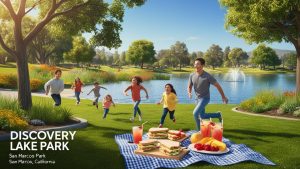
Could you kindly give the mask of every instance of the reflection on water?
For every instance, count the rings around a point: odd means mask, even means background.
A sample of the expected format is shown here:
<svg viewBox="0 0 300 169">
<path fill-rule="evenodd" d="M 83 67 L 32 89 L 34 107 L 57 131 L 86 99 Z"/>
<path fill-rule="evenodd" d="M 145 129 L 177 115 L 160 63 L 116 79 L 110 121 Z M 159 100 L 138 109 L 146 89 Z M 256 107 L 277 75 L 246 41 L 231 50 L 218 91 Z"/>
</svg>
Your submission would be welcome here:
<svg viewBox="0 0 300 169">
<path fill-rule="evenodd" d="M 233 82 L 224 80 L 224 74 L 214 74 L 213 75 L 221 85 L 226 95 L 229 99 L 229 103 L 237 104 L 246 99 L 253 96 L 258 91 L 266 89 L 279 90 L 279 91 L 290 90 L 294 90 L 295 86 L 295 74 L 268 74 L 260 75 L 253 74 L 249 75 L 247 74 L 244 82 Z M 189 74 L 182 74 L 178 75 L 172 75 L 170 80 L 155 80 L 147 81 L 143 83 L 144 87 L 148 90 L 149 94 L 149 99 L 147 100 L 143 91 L 141 95 L 143 103 L 155 103 L 159 101 L 164 90 L 164 85 L 168 83 L 173 84 L 176 90 L 179 103 L 195 103 L 195 98 L 189 100 L 187 93 L 187 86 Z M 104 95 L 108 93 L 112 95 L 115 102 L 120 103 L 131 103 L 131 96 L 124 96 L 122 92 L 131 83 L 128 81 L 122 81 L 124 82 L 101 84 L 109 90 L 101 90 L 101 100 Z M 210 89 L 211 95 L 211 103 L 221 103 L 222 101 L 221 97 L 217 90 L 213 85 Z M 92 99 L 92 95 L 87 95 L 93 86 L 84 86 L 82 97 Z"/>
</svg>

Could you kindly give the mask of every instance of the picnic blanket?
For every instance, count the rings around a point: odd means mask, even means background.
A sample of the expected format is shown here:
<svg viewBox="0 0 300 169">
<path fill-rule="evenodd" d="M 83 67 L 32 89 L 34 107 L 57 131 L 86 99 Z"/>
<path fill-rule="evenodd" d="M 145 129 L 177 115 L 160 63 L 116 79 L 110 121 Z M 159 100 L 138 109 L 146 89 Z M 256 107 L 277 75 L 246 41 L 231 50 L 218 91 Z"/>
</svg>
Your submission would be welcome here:
<svg viewBox="0 0 300 169">
<path fill-rule="evenodd" d="M 139 168 L 148 169 L 158 168 L 162 167 L 167 168 L 172 168 L 185 167 L 194 163 L 200 162 L 201 161 L 205 161 L 212 164 L 222 166 L 226 165 L 230 165 L 245 161 L 253 161 L 261 164 L 270 165 L 275 165 L 275 164 L 259 153 L 254 151 L 245 145 L 243 144 L 234 144 L 229 140 L 223 137 L 223 142 L 226 144 L 230 151 L 228 153 L 220 155 L 213 155 L 198 153 L 191 150 L 183 159 L 179 160 L 166 159 L 147 156 L 139 155 L 134 154 L 134 150 L 137 150 L 137 145 L 127 142 L 132 142 L 133 138 L 132 139 L 132 134 L 122 134 L 120 135 L 115 135 L 116 142 L 119 146 L 120 151 L 122 156 L 124 157 L 125 161 L 126 168 L 131 169 L 141 169 Z M 187 139 L 182 142 L 182 146 L 186 147 L 190 144 L 190 140 Z M 187 134 L 188 136 L 197 131 L 189 131 Z M 147 138 L 146 133 L 143 137 L 143 140 Z"/>
</svg>

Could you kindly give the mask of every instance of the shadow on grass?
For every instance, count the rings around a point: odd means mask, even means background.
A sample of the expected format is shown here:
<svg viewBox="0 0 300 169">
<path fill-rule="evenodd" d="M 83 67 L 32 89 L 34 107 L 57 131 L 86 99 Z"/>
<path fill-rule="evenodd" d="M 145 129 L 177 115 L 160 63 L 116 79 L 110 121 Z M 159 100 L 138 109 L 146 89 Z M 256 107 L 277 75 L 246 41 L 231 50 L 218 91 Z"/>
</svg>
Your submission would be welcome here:
<svg viewBox="0 0 300 169">
<path fill-rule="evenodd" d="M 126 124 L 131 123 L 133 123 L 128 119 L 130 118 L 114 118 L 116 119 L 111 119 L 118 122 L 128 123 Z"/>
<path fill-rule="evenodd" d="M 113 116 L 118 115 L 125 115 L 129 114 L 129 115 L 133 113 L 127 113 L 123 112 L 125 113 L 119 112 L 121 113 L 110 113 L 108 114 Z"/>
</svg>

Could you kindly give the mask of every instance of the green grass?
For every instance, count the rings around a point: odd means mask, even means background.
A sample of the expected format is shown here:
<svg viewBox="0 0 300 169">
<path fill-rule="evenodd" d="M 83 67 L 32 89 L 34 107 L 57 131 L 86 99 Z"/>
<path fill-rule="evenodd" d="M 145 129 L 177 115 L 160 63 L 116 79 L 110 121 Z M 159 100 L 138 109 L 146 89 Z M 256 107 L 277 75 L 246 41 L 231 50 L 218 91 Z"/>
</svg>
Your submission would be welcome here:
<svg viewBox="0 0 300 169">
<path fill-rule="evenodd" d="M 70 151 L 52 151 L 44 152 L 48 160 L 55 159 L 56 161 L 55 168 L 73 169 L 78 168 L 92 169 L 93 168 L 103 168 L 107 169 L 112 168 L 117 169 L 125 168 L 125 164 L 118 147 L 114 140 L 115 134 L 130 133 L 132 126 L 141 124 L 137 121 L 133 123 L 129 122 L 129 117 L 131 116 L 132 104 L 117 104 L 116 108 L 111 108 L 106 120 L 101 119 L 103 111 L 92 106 L 90 100 L 83 100 L 80 106 L 75 106 L 75 100 L 63 99 L 63 105 L 69 107 L 75 116 L 87 119 L 89 123 L 88 127 L 84 129 L 78 130 L 74 141 L 69 142 Z M 261 153 L 272 161 L 278 165 L 276 167 L 263 165 L 252 162 L 245 162 L 229 166 L 221 167 L 231 169 L 235 168 L 240 169 L 248 168 L 250 169 L 275 168 L 297 168 L 300 164 L 299 158 L 300 150 L 300 122 L 294 121 L 290 121 L 260 117 L 250 116 L 233 112 L 231 110 L 235 105 L 213 105 L 208 105 L 207 112 L 222 110 L 224 119 L 224 136 L 238 144 L 245 144 L 254 150 Z M 167 119 L 165 126 L 174 129 L 180 129 L 189 130 L 195 128 L 192 112 L 194 105 L 190 104 L 179 104 L 175 112 L 176 118 L 176 124 L 172 124 L 171 120 Z M 149 121 L 145 126 L 145 130 L 158 125 L 161 115 L 162 107 L 150 104 L 141 104 L 140 107 L 143 113 L 143 119 Z M 0 142 L 0 156 L 2 168 L 9 168 L 7 165 L 9 150 L 9 141 Z M 199 162 L 186 168 L 197 168 L 209 169 L 220 167 L 203 162 Z M 33 168 L 29 165 L 12 165 L 11 168 Z M 39 167 L 48 168 L 54 168 L 46 165 L 42 165 Z M 26 152 L 28 154 L 43 153 L 41 152 Z M 34 102 L 37 102 L 38 97 L 34 97 Z"/>
</svg>

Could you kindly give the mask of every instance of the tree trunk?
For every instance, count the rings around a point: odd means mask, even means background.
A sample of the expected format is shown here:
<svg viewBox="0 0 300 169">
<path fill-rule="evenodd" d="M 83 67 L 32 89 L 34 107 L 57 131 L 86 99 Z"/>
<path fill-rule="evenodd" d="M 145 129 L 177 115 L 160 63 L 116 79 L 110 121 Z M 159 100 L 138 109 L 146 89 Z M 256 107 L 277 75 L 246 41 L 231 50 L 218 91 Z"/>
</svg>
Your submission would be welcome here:
<svg viewBox="0 0 300 169">
<path fill-rule="evenodd" d="M 20 105 L 22 109 L 27 110 L 29 110 L 32 106 L 32 100 L 30 86 L 30 80 L 29 76 L 28 63 L 25 50 L 23 51 L 25 52 L 17 52 L 18 55 L 16 59 L 17 63 L 18 77 L 18 100 Z"/>
<path fill-rule="evenodd" d="M 142 61 L 140 67 L 141 65 L 141 69 L 143 69 L 143 63 Z"/>
<path fill-rule="evenodd" d="M 296 75 L 296 92 L 298 96 L 300 93 L 300 49 L 298 50 L 297 51 L 297 60 Z"/>
</svg>

